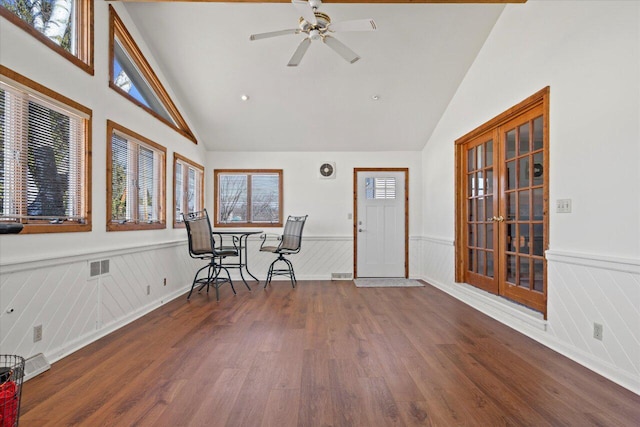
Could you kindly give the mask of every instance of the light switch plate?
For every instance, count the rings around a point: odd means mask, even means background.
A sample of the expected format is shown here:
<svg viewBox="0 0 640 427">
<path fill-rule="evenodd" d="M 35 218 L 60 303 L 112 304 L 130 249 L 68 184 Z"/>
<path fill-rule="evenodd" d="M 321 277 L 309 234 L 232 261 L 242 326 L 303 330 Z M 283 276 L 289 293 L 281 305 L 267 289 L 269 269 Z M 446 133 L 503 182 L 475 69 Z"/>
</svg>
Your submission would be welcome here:
<svg viewBox="0 0 640 427">
<path fill-rule="evenodd" d="M 556 212 L 559 213 L 571 213 L 571 199 L 557 199 L 556 204 Z"/>
</svg>

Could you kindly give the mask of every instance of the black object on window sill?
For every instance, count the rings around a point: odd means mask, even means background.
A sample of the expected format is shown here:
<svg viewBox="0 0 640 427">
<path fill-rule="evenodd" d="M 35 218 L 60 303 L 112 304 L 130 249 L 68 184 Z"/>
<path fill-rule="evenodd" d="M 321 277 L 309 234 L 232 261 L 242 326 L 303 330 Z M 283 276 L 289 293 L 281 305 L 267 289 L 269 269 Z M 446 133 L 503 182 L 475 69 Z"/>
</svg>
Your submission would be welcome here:
<svg viewBox="0 0 640 427">
<path fill-rule="evenodd" d="M 17 234 L 21 232 L 23 228 L 23 224 L 19 223 L 0 223 L 0 234 Z"/>
</svg>

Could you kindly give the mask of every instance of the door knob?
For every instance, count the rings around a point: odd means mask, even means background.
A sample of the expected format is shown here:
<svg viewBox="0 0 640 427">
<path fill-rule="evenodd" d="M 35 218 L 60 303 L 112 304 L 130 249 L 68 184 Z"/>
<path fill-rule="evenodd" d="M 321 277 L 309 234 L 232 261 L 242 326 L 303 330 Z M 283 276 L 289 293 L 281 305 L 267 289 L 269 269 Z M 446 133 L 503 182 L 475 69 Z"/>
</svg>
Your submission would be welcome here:
<svg viewBox="0 0 640 427">
<path fill-rule="evenodd" d="M 358 229 L 358 232 L 362 232 L 366 230 L 363 229 L 362 228 Z"/>
</svg>

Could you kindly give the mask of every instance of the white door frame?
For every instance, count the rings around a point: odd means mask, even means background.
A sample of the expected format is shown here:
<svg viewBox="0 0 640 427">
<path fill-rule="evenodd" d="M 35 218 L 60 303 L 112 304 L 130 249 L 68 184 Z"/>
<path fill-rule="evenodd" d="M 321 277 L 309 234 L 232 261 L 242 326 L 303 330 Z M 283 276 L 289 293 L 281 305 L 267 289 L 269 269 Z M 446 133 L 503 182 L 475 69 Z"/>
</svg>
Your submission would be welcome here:
<svg viewBox="0 0 640 427">
<path fill-rule="evenodd" d="M 358 277 L 357 265 L 358 253 L 358 190 L 358 172 L 404 172 L 405 202 L 404 208 L 405 214 L 405 234 L 404 238 L 405 244 L 404 265 L 405 263 L 404 274 L 405 279 L 409 277 L 409 177 L 409 168 L 354 168 L 353 179 L 353 210 L 354 208 L 353 223 L 354 255 L 353 262 L 354 279 Z"/>
</svg>

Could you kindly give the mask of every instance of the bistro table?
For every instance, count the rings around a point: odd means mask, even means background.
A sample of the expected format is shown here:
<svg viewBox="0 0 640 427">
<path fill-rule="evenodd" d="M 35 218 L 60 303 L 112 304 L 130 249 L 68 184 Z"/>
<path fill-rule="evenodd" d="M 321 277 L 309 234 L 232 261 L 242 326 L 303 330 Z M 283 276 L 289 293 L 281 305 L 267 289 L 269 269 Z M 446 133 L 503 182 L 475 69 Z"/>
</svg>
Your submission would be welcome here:
<svg viewBox="0 0 640 427">
<path fill-rule="evenodd" d="M 213 237 L 218 236 L 221 249 L 236 249 L 238 252 L 238 263 L 228 262 L 223 263 L 222 266 L 226 268 L 237 268 L 243 281 L 249 290 L 251 290 L 243 274 L 243 268 L 255 281 L 260 282 L 248 269 L 248 263 L 247 240 L 249 236 L 263 233 L 263 230 L 238 230 L 238 229 L 223 230 L 212 230 Z M 225 244 L 225 237 L 229 237 L 232 239 L 232 243 Z"/>
</svg>

